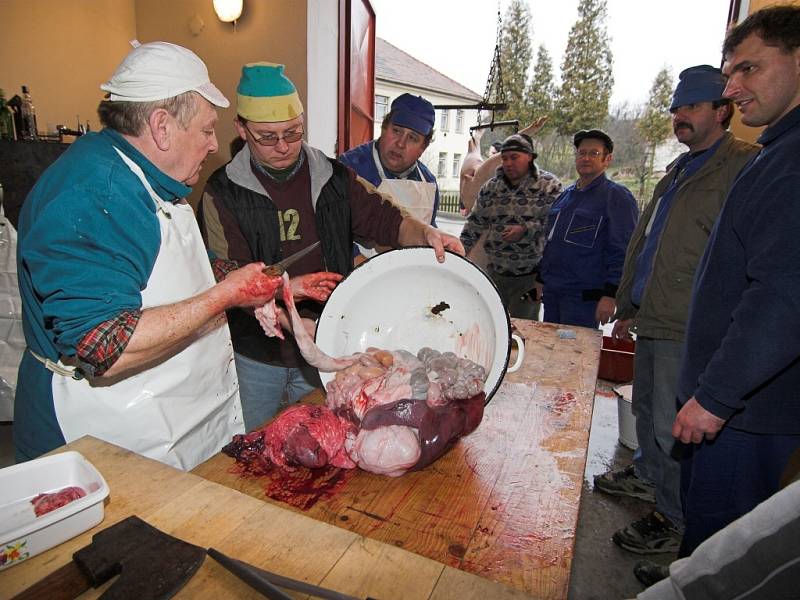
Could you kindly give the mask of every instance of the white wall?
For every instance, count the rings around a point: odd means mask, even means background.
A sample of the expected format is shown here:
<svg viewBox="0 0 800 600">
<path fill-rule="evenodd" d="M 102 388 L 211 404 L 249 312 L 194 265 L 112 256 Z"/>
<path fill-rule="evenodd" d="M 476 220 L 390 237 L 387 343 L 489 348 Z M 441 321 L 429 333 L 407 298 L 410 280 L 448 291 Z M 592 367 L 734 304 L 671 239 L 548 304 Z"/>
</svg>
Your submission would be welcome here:
<svg viewBox="0 0 800 600">
<path fill-rule="evenodd" d="M 308 24 L 307 37 L 307 69 L 308 95 L 305 102 L 307 139 L 309 144 L 323 151 L 330 157 L 336 157 L 337 122 L 338 118 L 338 3 L 327 0 L 308 0 L 307 20 Z"/>
<path fill-rule="evenodd" d="M 461 134 L 455 131 L 456 109 L 450 109 L 450 115 L 448 132 L 442 130 L 440 121 L 441 111 L 437 109 L 435 132 L 433 140 L 420 159 L 436 175 L 440 189 L 444 191 L 457 191 L 459 187 L 459 173 L 461 164 L 468 150 L 469 128 L 477 123 L 477 110 L 465 110 L 464 125 Z M 389 106 L 395 98 L 404 93 L 410 93 L 422 96 L 435 105 L 440 104 L 470 104 L 470 101 L 460 98 L 409 86 L 401 86 L 376 79 L 375 88 L 375 95 L 389 96 Z M 446 165 L 444 178 L 438 175 L 439 153 L 446 153 Z M 453 161 L 455 153 L 460 155 L 458 167 L 453 178 Z M 375 124 L 374 135 L 375 139 L 379 138 L 381 122 L 377 120 Z"/>
</svg>

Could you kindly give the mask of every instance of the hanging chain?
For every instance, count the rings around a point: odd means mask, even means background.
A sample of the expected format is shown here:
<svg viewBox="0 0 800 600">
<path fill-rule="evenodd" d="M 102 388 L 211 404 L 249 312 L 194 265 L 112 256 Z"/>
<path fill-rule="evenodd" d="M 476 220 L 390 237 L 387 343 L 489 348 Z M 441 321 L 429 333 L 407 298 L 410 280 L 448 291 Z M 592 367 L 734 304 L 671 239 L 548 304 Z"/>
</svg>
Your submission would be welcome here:
<svg viewBox="0 0 800 600">
<path fill-rule="evenodd" d="M 506 104 L 506 99 L 503 81 L 501 56 L 502 50 L 502 19 L 501 14 L 500 3 L 498 0 L 497 23 L 497 35 L 493 58 L 488 77 L 482 104 L 492 104 L 490 103 L 502 104 Z M 481 123 L 481 108 L 478 111 L 478 123 Z M 494 111 L 492 111 L 492 118 L 494 115 Z"/>
</svg>

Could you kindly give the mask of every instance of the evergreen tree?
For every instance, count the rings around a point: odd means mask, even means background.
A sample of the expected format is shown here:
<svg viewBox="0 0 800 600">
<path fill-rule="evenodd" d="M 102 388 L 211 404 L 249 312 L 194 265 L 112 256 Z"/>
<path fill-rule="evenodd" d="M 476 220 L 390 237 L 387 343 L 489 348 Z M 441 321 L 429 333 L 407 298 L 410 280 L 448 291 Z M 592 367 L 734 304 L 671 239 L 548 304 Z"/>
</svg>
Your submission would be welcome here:
<svg viewBox="0 0 800 600">
<path fill-rule="evenodd" d="M 637 172 L 640 188 L 640 195 L 642 195 L 648 178 L 652 177 L 656 148 L 670 137 L 672 132 L 671 117 L 669 110 L 674 85 L 672 77 L 667 67 L 661 69 L 654 80 L 649 93 L 649 98 L 642 117 L 638 121 L 636 125 L 637 132 L 647 150 L 641 158 L 641 164 Z"/>
<path fill-rule="evenodd" d="M 562 81 L 558 96 L 556 120 L 555 126 L 561 134 L 570 135 L 579 130 L 601 127 L 607 118 L 610 98 L 613 86 L 613 59 L 605 23 L 607 12 L 606 0 L 580 0 L 578 7 L 578 18 L 570 31 L 561 69 Z"/>
<path fill-rule="evenodd" d="M 543 129 L 544 132 L 552 128 L 552 113 L 554 108 L 556 91 L 553 76 L 553 65 L 549 54 L 544 45 L 540 45 L 537 52 L 537 59 L 534 66 L 532 78 L 526 92 L 526 102 L 530 115 L 535 118 L 546 116 L 548 120 Z"/>
<path fill-rule="evenodd" d="M 530 38 L 530 30 L 531 12 L 526 0 L 512 0 L 503 19 L 501 38 L 501 60 L 502 80 L 509 109 L 503 113 L 503 119 L 519 119 L 521 124 L 527 124 L 530 120 L 530 112 L 526 104 L 525 93 L 532 53 Z"/>
</svg>

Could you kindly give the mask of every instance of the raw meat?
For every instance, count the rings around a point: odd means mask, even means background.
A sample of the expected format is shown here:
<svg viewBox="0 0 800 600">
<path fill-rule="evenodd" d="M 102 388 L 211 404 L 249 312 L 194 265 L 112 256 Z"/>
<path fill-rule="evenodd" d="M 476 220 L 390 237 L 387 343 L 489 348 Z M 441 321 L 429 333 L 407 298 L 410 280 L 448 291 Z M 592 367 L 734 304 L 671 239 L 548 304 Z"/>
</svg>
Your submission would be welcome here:
<svg viewBox="0 0 800 600">
<path fill-rule="evenodd" d="M 222 451 L 238 460 L 250 474 L 261 474 L 273 467 L 292 469 L 297 467 L 318 468 L 329 465 L 346 468 L 358 467 L 377 474 L 398 476 L 410 470 L 422 469 L 443 455 L 457 439 L 472 432 L 482 420 L 485 397 L 483 387 L 487 374 L 482 366 L 448 352 L 442 353 L 429 348 L 422 348 L 416 356 L 404 350 L 390 351 L 374 348 L 343 358 L 330 357 L 317 347 L 301 320 L 294 303 L 291 284 L 284 273 L 283 298 L 292 331 L 304 358 L 321 371 L 336 372 L 335 378 L 327 384 L 326 406 L 295 405 L 285 410 L 263 428 L 245 435 L 237 435 Z M 271 303 L 256 311 L 265 333 L 275 335 L 280 320 L 277 307 Z"/>
<path fill-rule="evenodd" d="M 81 487 L 75 486 L 69 486 L 56 492 L 39 494 L 31 500 L 36 516 L 39 517 L 82 497 L 86 496 L 86 492 Z"/>
<path fill-rule="evenodd" d="M 482 420 L 485 395 L 482 389 L 486 371 L 478 365 L 449 353 L 442 354 L 424 347 L 416 356 L 404 351 L 389 352 L 372 348 L 358 356 L 353 364 L 339 372 L 329 384 L 326 406 L 295 405 L 285 410 L 263 428 L 245 435 L 237 435 L 222 451 L 238 460 L 250 474 L 264 474 L 274 466 L 290 470 L 297 467 L 318 468 L 329 465 L 346 468 L 358 467 L 377 474 L 395 476 L 424 468 L 443 455 L 459 438 L 472 432 Z"/>
</svg>

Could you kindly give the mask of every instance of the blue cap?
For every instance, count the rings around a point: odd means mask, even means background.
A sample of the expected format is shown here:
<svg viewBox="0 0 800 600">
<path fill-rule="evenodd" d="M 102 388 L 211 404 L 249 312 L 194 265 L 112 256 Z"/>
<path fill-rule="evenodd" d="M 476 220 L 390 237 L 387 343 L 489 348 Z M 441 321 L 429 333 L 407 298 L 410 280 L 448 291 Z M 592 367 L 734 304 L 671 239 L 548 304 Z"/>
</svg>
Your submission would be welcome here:
<svg viewBox="0 0 800 600">
<path fill-rule="evenodd" d="M 396 98 L 391 105 L 391 122 L 396 125 L 414 130 L 422 135 L 427 136 L 433 128 L 435 121 L 435 113 L 433 105 L 428 101 L 422 97 L 404 93 Z"/>
<path fill-rule="evenodd" d="M 679 81 L 674 92 L 670 110 L 674 110 L 679 107 L 702 102 L 716 101 L 722 99 L 726 83 L 722 76 L 720 69 L 707 65 L 700 65 L 685 69 L 679 76 Z"/>
</svg>

